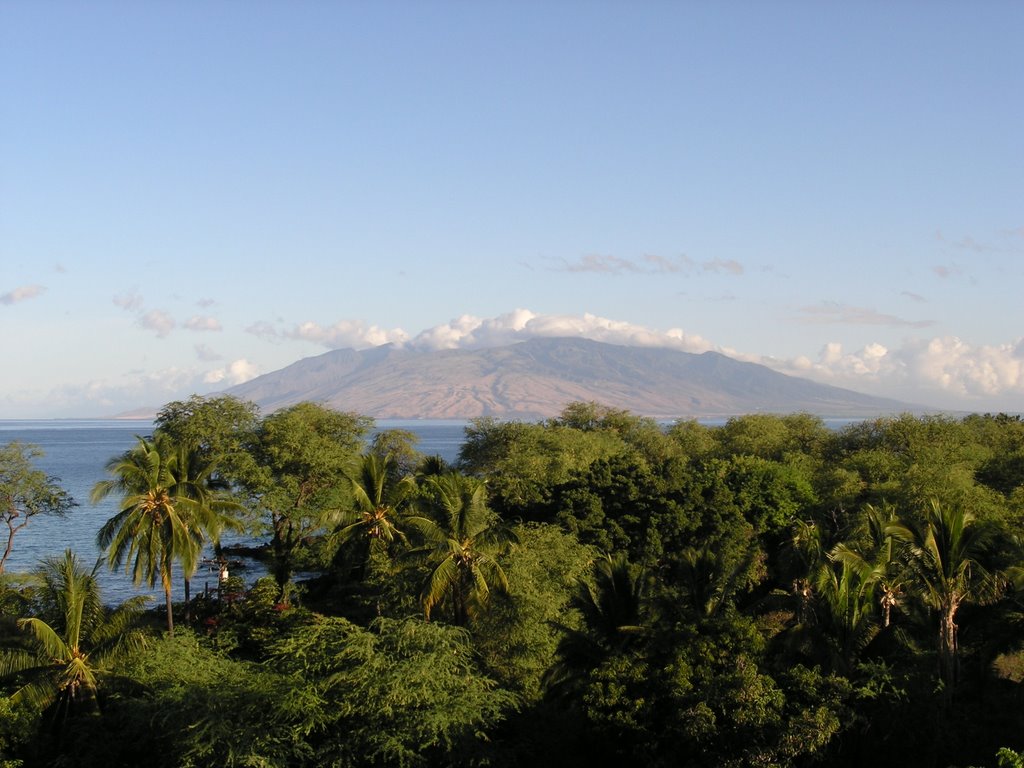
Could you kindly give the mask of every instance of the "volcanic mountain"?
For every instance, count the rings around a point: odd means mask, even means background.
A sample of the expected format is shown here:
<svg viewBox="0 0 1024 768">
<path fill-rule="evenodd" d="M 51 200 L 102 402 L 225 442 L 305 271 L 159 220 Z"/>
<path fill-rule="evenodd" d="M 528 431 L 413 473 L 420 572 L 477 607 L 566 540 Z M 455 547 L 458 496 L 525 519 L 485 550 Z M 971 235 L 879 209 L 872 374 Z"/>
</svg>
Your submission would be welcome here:
<svg viewBox="0 0 1024 768">
<path fill-rule="evenodd" d="M 425 350 L 387 345 L 360 351 L 343 349 L 304 359 L 230 389 L 225 393 L 256 402 L 266 413 L 305 400 L 381 419 L 465 419 L 484 416 L 530 420 L 555 416 L 571 401 L 591 401 L 658 418 L 701 418 L 761 412 L 781 413 L 806 412 L 825 417 L 865 418 L 887 413 L 922 410 L 919 406 L 866 395 L 778 373 L 762 365 L 741 362 L 715 352 L 696 354 L 665 348 L 620 346 L 577 338 L 534 339 L 501 347 L 467 350 Z"/>
</svg>

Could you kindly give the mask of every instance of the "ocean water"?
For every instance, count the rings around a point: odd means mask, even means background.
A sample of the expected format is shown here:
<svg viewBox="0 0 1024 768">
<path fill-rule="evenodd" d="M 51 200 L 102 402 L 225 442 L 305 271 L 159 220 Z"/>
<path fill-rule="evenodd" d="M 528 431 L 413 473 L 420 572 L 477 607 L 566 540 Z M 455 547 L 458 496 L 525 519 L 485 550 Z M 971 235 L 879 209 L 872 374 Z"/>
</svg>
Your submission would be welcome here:
<svg viewBox="0 0 1024 768">
<path fill-rule="evenodd" d="M 102 555 L 95 542 L 97 530 L 117 511 L 118 499 L 113 496 L 94 506 L 88 501 L 93 485 L 107 477 L 104 468 L 108 461 L 133 446 L 137 436 L 150 435 L 153 422 L 145 420 L 0 420 L 0 446 L 15 441 L 38 446 L 45 454 L 34 462 L 36 467 L 59 480 L 59 485 L 70 493 L 78 505 L 65 518 L 37 516 L 15 536 L 12 554 L 5 565 L 8 573 L 30 571 L 45 557 L 59 556 L 69 547 L 89 566 Z M 379 420 L 376 429 L 407 429 L 419 437 L 418 450 L 427 455 L 437 454 L 449 461 L 454 461 L 463 442 L 465 421 Z M 98 572 L 104 602 L 115 604 L 135 594 L 149 594 L 159 603 L 163 592 L 135 587 L 124 572 L 112 572 L 103 564 Z M 215 587 L 216 575 L 200 569 L 194 580 L 193 590 L 201 591 L 208 580 Z M 174 585 L 175 600 L 181 598 L 181 581 L 176 577 Z M 248 576 L 253 577 L 259 572 L 256 564 L 248 563 Z M 0 534 L 6 542 L 7 528 L 0 526 Z"/>
</svg>

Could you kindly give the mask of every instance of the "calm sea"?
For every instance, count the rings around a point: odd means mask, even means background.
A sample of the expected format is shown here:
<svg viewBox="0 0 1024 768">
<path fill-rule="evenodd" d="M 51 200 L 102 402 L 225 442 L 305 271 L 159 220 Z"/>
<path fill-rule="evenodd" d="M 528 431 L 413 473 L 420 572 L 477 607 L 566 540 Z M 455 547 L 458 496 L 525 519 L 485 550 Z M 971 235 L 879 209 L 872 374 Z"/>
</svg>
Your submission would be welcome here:
<svg viewBox="0 0 1024 768">
<path fill-rule="evenodd" d="M 59 555 L 69 547 L 89 566 L 101 555 L 95 543 L 95 536 L 102 524 L 117 511 L 117 499 L 112 497 L 94 506 L 88 500 L 95 482 L 106 478 L 104 467 L 108 460 L 133 446 L 137 435 L 145 436 L 151 433 L 152 422 L 145 420 L 0 420 L 0 445 L 15 441 L 38 446 L 45 454 L 35 462 L 38 468 L 59 479 L 59 484 L 72 495 L 78 506 L 65 518 L 38 516 L 15 536 L 13 552 L 6 565 L 8 573 L 32 570 L 42 558 Z M 427 455 L 439 454 L 448 461 L 454 461 L 463 442 L 465 422 L 437 420 L 379 420 L 376 429 L 407 429 L 419 437 L 418 450 Z M 115 604 L 135 594 L 151 594 L 148 589 L 136 589 L 124 572 L 113 573 L 101 566 L 99 574 L 104 602 Z M 203 589 L 205 575 L 201 570 L 195 581 L 195 589 Z M 181 598 L 180 579 L 174 585 L 176 600 Z M 0 534 L 6 539 L 6 529 L 0 526 Z"/>
</svg>

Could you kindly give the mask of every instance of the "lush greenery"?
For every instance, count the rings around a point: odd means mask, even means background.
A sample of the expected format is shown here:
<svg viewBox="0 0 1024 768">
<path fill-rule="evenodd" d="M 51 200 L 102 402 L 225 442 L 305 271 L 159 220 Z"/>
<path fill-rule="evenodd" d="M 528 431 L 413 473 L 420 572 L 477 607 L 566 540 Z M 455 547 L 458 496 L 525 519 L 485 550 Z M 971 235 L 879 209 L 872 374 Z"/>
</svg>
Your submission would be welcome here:
<svg viewBox="0 0 1024 768">
<path fill-rule="evenodd" d="M 165 589 L 165 605 L 145 613 L 136 602 L 105 608 L 92 575 L 71 552 L 42 564 L 34 577 L 0 581 L 0 765 L 303 766 L 601 765 L 780 766 L 1014 766 L 1024 761 L 1024 423 L 1007 415 L 896 417 L 856 423 L 835 432 L 808 414 L 739 416 L 715 428 L 686 420 L 668 426 L 596 404 L 575 403 L 543 424 L 474 420 L 456 466 L 418 454 L 410 432 L 371 433 L 372 420 L 304 403 L 262 417 L 251 403 L 196 397 L 164 407 L 153 434 L 111 461 L 93 496 L 116 495 L 120 510 L 97 534 L 107 564 Z M 190 577 L 203 552 L 222 557 L 218 537 L 230 527 L 263 544 L 268 576 L 248 586 L 233 577 L 213 596 L 173 597 L 172 568 Z M 53 479 L 33 473 L 31 448 L 11 445 L 0 454 L 0 496 L 22 515 L 67 512 L 71 503 Z"/>
</svg>

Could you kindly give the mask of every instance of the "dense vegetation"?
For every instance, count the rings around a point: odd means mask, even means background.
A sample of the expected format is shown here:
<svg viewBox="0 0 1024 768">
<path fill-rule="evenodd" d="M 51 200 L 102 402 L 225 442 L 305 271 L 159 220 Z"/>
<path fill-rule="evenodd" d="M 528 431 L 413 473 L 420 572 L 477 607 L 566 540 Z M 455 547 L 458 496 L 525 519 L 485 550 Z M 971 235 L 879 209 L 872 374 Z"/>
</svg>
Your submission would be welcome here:
<svg viewBox="0 0 1024 768">
<path fill-rule="evenodd" d="M 575 403 L 548 423 L 473 421 L 456 466 L 417 453 L 411 433 L 383 432 L 367 443 L 372 421 L 305 403 L 262 417 L 252 405 L 227 398 L 195 398 L 162 409 L 153 435 L 110 463 L 93 496 L 117 498 L 120 510 L 97 534 L 108 565 L 165 590 L 165 605 L 144 612 L 137 603 L 104 607 L 92 575 L 72 552 L 43 564 L 35 581 L 6 578 L 0 587 L 0 765 L 153 766 L 430 766 L 468 765 L 913 766 L 1022 765 L 1024 726 L 1024 420 L 1004 415 L 894 417 L 831 430 L 812 415 L 745 415 L 716 428 L 684 420 L 670 426 L 593 404 Z M 260 540 L 270 575 L 247 587 L 234 576 L 213 596 L 190 597 L 187 584 L 201 558 L 231 528 Z M 70 508 L 52 478 L 33 476 L 33 488 L 61 515 Z M 13 461 L 30 455 L 17 446 L 3 454 Z"/>
</svg>

